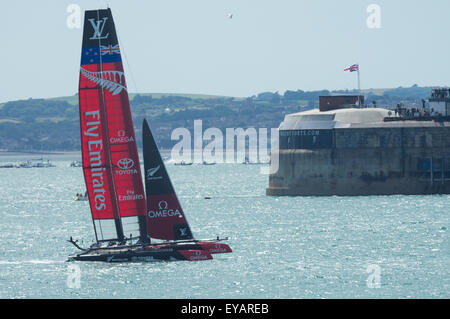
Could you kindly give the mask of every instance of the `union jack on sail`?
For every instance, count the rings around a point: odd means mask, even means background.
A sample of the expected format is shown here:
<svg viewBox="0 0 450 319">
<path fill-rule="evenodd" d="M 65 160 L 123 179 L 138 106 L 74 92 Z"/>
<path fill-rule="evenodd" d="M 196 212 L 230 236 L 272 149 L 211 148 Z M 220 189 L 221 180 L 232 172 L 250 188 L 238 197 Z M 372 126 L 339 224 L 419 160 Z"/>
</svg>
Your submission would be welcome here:
<svg viewBox="0 0 450 319">
<path fill-rule="evenodd" d="M 352 72 L 359 71 L 359 65 L 357 64 L 353 64 L 355 65 L 352 65 L 349 67 L 345 69 L 344 70 L 344 71 L 348 71 Z"/>
<path fill-rule="evenodd" d="M 100 49 L 101 55 L 105 55 L 107 54 L 111 55 L 115 53 L 116 54 L 120 54 L 120 49 L 118 44 L 114 45 L 108 44 L 110 45 L 104 46 L 100 45 Z"/>
</svg>

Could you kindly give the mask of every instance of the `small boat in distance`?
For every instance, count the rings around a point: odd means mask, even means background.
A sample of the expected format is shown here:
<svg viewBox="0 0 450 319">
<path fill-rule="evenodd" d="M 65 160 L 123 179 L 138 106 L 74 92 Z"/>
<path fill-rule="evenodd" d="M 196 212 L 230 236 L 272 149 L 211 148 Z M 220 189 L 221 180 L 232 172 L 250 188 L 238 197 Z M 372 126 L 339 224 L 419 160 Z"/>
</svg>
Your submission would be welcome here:
<svg viewBox="0 0 450 319">
<path fill-rule="evenodd" d="M 174 163 L 174 165 L 187 166 L 194 164 L 191 162 L 188 163 L 184 161 L 182 161 L 178 163 Z"/>
<path fill-rule="evenodd" d="M 82 167 L 82 162 L 78 161 L 72 161 L 70 165 L 70 167 Z"/>
<path fill-rule="evenodd" d="M 41 160 L 38 160 L 38 162 L 32 164 L 32 167 L 42 168 L 55 167 L 57 167 L 49 161 L 50 160 L 44 161 L 43 159 L 39 159 Z"/>
<path fill-rule="evenodd" d="M 245 159 L 242 163 L 242 164 L 249 165 L 255 165 L 266 164 L 270 164 L 270 160 L 265 161 L 261 161 L 251 162 L 248 157 L 245 157 Z"/>
<path fill-rule="evenodd" d="M 204 161 L 203 160 L 202 165 L 214 165 L 217 163 L 213 162 L 208 162 Z"/>
<path fill-rule="evenodd" d="M 15 166 L 15 165 L 11 163 L 5 163 L 7 164 L 2 164 L 1 163 L 0 168 L 14 168 Z"/>
<path fill-rule="evenodd" d="M 79 97 L 81 140 L 83 170 L 93 222 L 96 241 L 90 248 L 82 248 L 71 236 L 69 241 L 82 252 L 68 257 L 69 260 L 116 262 L 150 261 L 163 260 L 167 261 L 180 260 L 195 261 L 212 259 L 212 254 L 231 252 L 231 248 L 222 242 L 225 238 L 198 240 L 193 236 L 147 122 L 144 119 L 143 130 L 145 185 L 144 189 L 129 101 L 119 45 L 110 8 L 101 10 L 90 10 L 85 12 L 82 53 L 79 83 Z"/>
<path fill-rule="evenodd" d="M 87 201 L 88 199 L 88 191 L 86 191 L 84 195 L 81 193 L 77 193 L 75 199 L 75 201 Z"/>
<path fill-rule="evenodd" d="M 22 162 L 16 165 L 17 168 L 41 168 L 56 167 L 55 165 L 50 162 L 50 160 L 47 160 L 45 161 L 41 158 L 38 159 L 28 160 L 24 162 Z"/>
<path fill-rule="evenodd" d="M 17 168 L 31 168 L 33 167 L 31 161 L 27 160 L 28 161 L 22 162 L 16 165 Z"/>
</svg>

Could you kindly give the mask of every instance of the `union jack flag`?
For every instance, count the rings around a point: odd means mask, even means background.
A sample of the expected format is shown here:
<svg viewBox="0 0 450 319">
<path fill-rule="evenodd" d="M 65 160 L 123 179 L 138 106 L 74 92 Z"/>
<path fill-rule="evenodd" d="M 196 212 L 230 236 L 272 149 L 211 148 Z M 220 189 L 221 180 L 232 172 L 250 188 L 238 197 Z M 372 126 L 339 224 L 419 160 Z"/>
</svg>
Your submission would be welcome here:
<svg viewBox="0 0 450 319">
<path fill-rule="evenodd" d="M 100 49 L 101 55 L 105 55 L 107 54 L 112 55 L 113 53 L 117 54 L 121 54 L 120 53 L 119 45 L 118 44 L 114 45 L 111 45 L 111 44 L 107 46 L 100 46 Z"/>
<path fill-rule="evenodd" d="M 359 65 L 357 64 L 355 64 L 345 69 L 344 70 L 344 71 L 348 71 L 352 72 L 359 71 Z"/>
</svg>

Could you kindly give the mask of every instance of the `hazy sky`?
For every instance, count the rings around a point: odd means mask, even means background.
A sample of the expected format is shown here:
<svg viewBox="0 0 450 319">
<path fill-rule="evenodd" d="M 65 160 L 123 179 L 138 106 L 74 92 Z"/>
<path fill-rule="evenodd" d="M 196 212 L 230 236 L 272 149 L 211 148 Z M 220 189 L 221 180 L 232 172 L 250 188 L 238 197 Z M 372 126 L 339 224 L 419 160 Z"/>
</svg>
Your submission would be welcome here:
<svg viewBox="0 0 450 319">
<path fill-rule="evenodd" d="M 80 60 L 82 29 L 67 27 L 68 5 L 76 4 L 83 10 L 110 7 L 115 20 L 125 67 L 129 92 L 196 93 L 235 96 L 248 96 L 265 91 L 336 89 L 357 88 L 356 73 L 343 72 L 344 67 L 359 62 L 361 71 L 361 88 L 379 88 L 417 85 L 450 85 L 450 0 L 392 0 L 386 1 L 362 0 L 194 0 L 66 1 L 62 0 L 30 1 L 0 1 L 0 56 L 2 63 L 0 82 L 0 102 L 18 99 L 72 95 L 77 91 Z M 368 28 L 367 21 L 369 15 L 367 9 L 370 4 L 380 5 L 380 28 Z"/>
</svg>

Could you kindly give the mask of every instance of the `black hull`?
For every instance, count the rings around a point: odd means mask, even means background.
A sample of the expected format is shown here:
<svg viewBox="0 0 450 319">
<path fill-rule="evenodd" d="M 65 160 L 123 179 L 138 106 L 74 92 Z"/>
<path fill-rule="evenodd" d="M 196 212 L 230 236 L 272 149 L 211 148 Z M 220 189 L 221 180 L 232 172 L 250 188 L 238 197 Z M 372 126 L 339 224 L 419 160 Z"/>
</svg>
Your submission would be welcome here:
<svg viewBox="0 0 450 319">
<path fill-rule="evenodd" d="M 69 257 L 69 261 L 91 261 L 114 262 L 132 262 L 171 261 L 200 261 L 213 259 L 211 254 L 232 252 L 227 244 L 220 244 L 210 241 L 183 242 L 164 244 L 148 245 L 118 246 L 103 248 L 93 248 Z M 217 245 L 221 245 L 222 249 L 216 249 Z"/>
<path fill-rule="evenodd" d="M 78 254 L 78 255 L 69 257 L 69 260 L 82 261 L 89 261 L 112 262 L 137 262 L 168 261 L 188 261 L 188 259 L 177 251 L 157 252 L 156 251 L 146 252 L 132 252 L 118 253 L 106 253 L 92 254 L 94 253 Z M 204 258 L 204 260 L 211 259 L 209 258 Z"/>
</svg>

